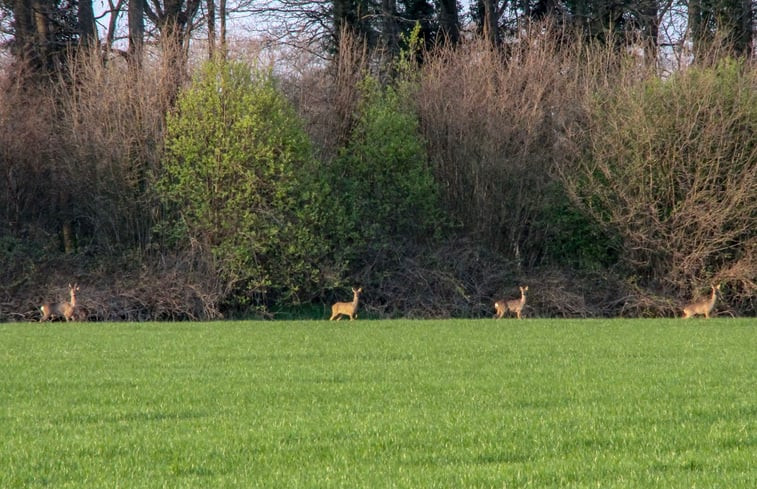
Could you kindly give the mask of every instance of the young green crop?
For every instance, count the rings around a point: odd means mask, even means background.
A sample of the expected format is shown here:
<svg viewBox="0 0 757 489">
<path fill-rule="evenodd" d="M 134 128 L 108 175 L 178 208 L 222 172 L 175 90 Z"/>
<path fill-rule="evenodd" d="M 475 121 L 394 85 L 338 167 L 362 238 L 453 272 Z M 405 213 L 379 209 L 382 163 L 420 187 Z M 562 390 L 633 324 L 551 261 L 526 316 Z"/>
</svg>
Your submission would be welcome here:
<svg viewBox="0 0 757 489">
<path fill-rule="evenodd" d="M 0 324 L 0 414 L 0 488 L 198 487 L 332 488 L 341 487 L 481 487 L 708 487 L 753 488 L 757 480 L 756 407 L 757 332 L 750 320 L 546 320 L 346 321 L 101 324 Z"/>
</svg>

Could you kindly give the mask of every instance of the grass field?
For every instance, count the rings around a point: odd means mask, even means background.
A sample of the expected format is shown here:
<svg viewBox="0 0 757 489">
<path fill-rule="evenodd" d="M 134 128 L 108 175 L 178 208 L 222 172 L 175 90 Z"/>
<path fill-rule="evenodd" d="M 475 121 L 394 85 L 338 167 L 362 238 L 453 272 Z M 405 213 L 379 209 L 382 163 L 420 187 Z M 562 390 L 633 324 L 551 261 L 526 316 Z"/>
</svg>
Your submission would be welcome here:
<svg viewBox="0 0 757 489">
<path fill-rule="evenodd" d="M 535 320 L 350 321 L 99 324 L 0 324 L 0 488 L 68 487 L 73 488 L 517 488 L 523 487 L 640 488 L 757 488 L 757 324 L 754 319 L 666 320 Z"/>
</svg>

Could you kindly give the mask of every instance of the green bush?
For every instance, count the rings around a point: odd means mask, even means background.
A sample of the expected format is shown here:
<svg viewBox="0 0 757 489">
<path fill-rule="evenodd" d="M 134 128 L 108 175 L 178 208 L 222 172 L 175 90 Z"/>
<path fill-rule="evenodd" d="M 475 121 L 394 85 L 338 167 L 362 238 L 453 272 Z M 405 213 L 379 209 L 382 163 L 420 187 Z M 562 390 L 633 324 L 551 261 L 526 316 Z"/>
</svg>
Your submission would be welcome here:
<svg viewBox="0 0 757 489">
<path fill-rule="evenodd" d="M 381 88 L 373 78 L 367 78 L 361 86 L 362 95 L 357 122 L 351 133 L 349 142 L 330 167 L 335 204 L 341 213 L 334 227 L 340 230 L 334 238 L 341 243 L 344 258 L 349 260 L 382 248 L 395 246 L 404 239 L 422 241 L 435 235 L 443 221 L 438 202 L 438 191 L 428 163 L 424 142 L 420 135 L 418 117 L 407 100 L 404 90 L 391 87 Z"/>
<path fill-rule="evenodd" d="M 594 271 L 611 268 L 618 262 L 618 250 L 622 247 L 619 238 L 572 204 L 561 186 L 555 182 L 546 188 L 544 204 L 539 210 L 534 225 L 543 230 L 544 241 L 542 263 L 572 268 L 578 271 Z"/>
<path fill-rule="evenodd" d="M 219 277 L 226 282 L 235 306 L 267 307 L 273 301 L 295 301 L 316 288 L 318 280 L 317 263 L 326 246 L 313 230 L 318 223 L 319 196 L 323 193 L 309 176 L 315 173 L 310 144 L 292 107 L 277 90 L 271 73 L 239 62 L 210 62 L 201 69 L 190 88 L 180 95 L 175 113 L 168 116 L 165 159 L 158 187 L 173 222 L 170 226 L 163 226 L 164 237 L 173 238 L 173 245 L 180 247 L 198 244 L 212 255 Z"/>
</svg>

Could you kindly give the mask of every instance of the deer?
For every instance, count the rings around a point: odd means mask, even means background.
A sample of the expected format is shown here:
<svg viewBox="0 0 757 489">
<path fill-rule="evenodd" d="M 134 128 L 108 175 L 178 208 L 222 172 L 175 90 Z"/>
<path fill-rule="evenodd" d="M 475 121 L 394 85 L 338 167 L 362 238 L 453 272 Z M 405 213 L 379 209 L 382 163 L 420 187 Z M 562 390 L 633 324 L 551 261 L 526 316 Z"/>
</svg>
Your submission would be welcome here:
<svg viewBox="0 0 757 489">
<path fill-rule="evenodd" d="M 43 315 L 39 322 L 43 322 L 53 317 L 63 317 L 67 322 L 73 319 L 76 306 L 76 293 L 79 289 L 78 283 L 73 285 L 69 284 L 70 302 L 46 303 L 39 307 Z"/>
<path fill-rule="evenodd" d="M 525 305 L 526 299 L 526 291 L 528 290 L 528 286 L 520 286 L 521 295 L 520 299 L 506 300 L 503 299 L 495 302 L 494 307 L 496 312 L 495 316 L 497 319 L 501 319 L 507 311 L 514 312 L 519 320 L 521 317 L 521 313 Z"/>
<path fill-rule="evenodd" d="M 686 319 L 699 315 L 703 315 L 708 319 L 715 303 L 717 294 L 720 290 L 720 283 L 716 286 L 711 284 L 711 295 L 709 299 L 704 299 L 700 301 L 689 304 L 683 307 L 683 318 Z"/>
<path fill-rule="evenodd" d="M 353 294 L 353 298 L 352 302 L 337 302 L 332 305 L 332 314 L 329 320 L 340 320 L 342 315 L 346 315 L 352 320 L 357 317 L 357 311 L 359 296 L 362 292 L 362 288 L 357 288 L 359 289 L 352 288 Z"/>
</svg>

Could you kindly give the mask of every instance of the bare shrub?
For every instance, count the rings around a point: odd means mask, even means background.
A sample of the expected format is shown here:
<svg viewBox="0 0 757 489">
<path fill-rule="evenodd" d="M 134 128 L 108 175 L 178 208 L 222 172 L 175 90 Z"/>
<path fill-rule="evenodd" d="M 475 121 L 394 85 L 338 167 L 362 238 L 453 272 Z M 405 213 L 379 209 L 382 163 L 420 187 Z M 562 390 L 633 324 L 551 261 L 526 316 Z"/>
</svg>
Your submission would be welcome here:
<svg viewBox="0 0 757 489">
<path fill-rule="evenodd" d="M 491 301 L 503 284 L 516 283 L 516 277 L 512 276 L 513 265 L 479 243 L 463 238 L 439 242 L 434 247 L 423 246 L 396 248 L 385 248 L 373 256 L 373 260 L 355 273 L 355 279 L 365 290 L 361 305 L 367 313 L 384 317 L 430 318 L 469 317 L 483 317 L 492 316 Z"/>
<path fill-rule="evenodd" d="M 338 149 L 346 144 L 355 121 L 356 109 L 360 99 L 359 82 L 365 77 L 369 70 L 371 54 L 366 44 L 346 30 L 340 37 L 340 45 L 335 59 L 325 62 L 319 58 L 305 58 L 295 65 L 296 71 L 284 77 L 283 88 L 305 123 L 305 129 L 323 159 L 327 160 L 336 156 Z"/>
<path fill-rule="evenodd" d="M 132 321 L 157 320 L 207 320 L 221 318 L 221 302 L 228 293 L 205 254 L 198 255 L 196 250 L 185 250 L 182 254 L 162 256 L 159 260 L 145 260 L 143 267 L 120 276 L 118 282 L 108 282 L 109 277 L 99 277 L 100 285 L 93 290 L 84 305 L 90 312 L 90 318 L 111 321 L 119 320 Z"/>
<path fill-rule="evenodd" d="M 440 318 L 462 317 L 489 318 L 494 316 L 493 302 L 504 297 L 518 298 L 518 285 L 529 285 L 528 299 L 523 317 L 608 317 L 620 315 L 630 316 L 640 311 L 635 304 L 639 300 L 622 278 L 606 271 L 586 272 L 552 267 L 517 273 L 514 263 L 475 240 L 468 238 L 452 238 L 426 247 L 405 248 L 402 252 L 392 249 L 385 249 L 382 254 L 377 254 L 374 261 L 355 274 L 355 281 L 365 288 L 360 304 L 367 314 L 383 317 Z M 670 310 L 671 315 L 676 305 L 671 303 Z M 643 291 L 637 291 L 640 298 Z"/>
<path fill-rule="evenodd" d="M 450 209 L 468 232 L 491 248 L 505 253 L 520 266 L 528 267 L 536 264 L 543 249 L 546 229 L 538 224 L 544 207 L 554 198 L 552 168 L 570 156 L 572 149 L 564 133 L 567 122 L 582 103 L 575 93 L 576 71 L 571 65 L 574 56 L 559 45 L 554 36 L 544 35 L 536 28 L 512 45 L 505 55 L 484 41 L 474 41 L 443 49 L 428 58 L 423 68 L 418 104 L 423 130 L 429 146 L 429 155 Z"/>
<path fill-rule="evenodd" d="M 51 122 L 54 118 L 54 103 L 47 93 L 30 90 L 22 84 L 7 79 L 2 81 L 0 92 L 0 183 L 2 190 L 0 194 L 0 233 L 4 230 L 18 236 L 32 236 L 37 230 L 30 226 L 30 222 L 47 222 L 46 215 L 59 204 L 58 195 L 65 190 L 68 175 L 57 175 L 50 167 L 55 157 L 55 127 Z"/>
<path fill-rule="evenodd" d="M 648 78 L 640 80 L 628 74 L 612 87 L 587 98 L 592 120 L 586 129 L 586 154 L 563 169 L 563 179 L 569 191 L 590 215 L 622 236 L 622 260 L 645 287 L 655 288 L 663 295 L 674 295 L 681 299 L 689 297 L 704 284 L 729 280 L 745 296 L 754 295 L 754 278 L 756 274 L 754 217 L 757 213 L 757 148 L 754 137 L 757 132 L 757 81 L 754 70 L 730 61 L 713 68 L 694 67 L 667 80 Z"/>
<path fill-rule="evenodd" d="M 82 285 L 81 309 L 77 306 L 77 317 L 108 319 L 210 318 L 218 316 L 220 291 L 208 269 L 198 269 L 196 256 L 159 256 L 151 239 L 157 212 L 152 192 L 153 174 L 161 158 L 164 116 L 171 98 L 171 78 L 164 76 L 159 58 L 148 59 L 141 70 L 135 70 L 120 59 L 104 61 L 97 51 L 73 59 L 57 84 L 24 85 L 4 78 L 0 101 L 0 234 L 3 238 L 2 259 L 9 263 L 0 270 L 0 319 L 38 319 L 37 308 L 43 296 L 53 297 L 59 285 L 78 280 Z"/>
<path fill-rule="evenodd" d="M 150 179 L 161 154 L 163 117 L 167 109 L 163 75 L 158 68 L 145 67 L 142 71 L 131 69 L 119 58 L 104 64 L 99 52 L 94 50 L 89 53 L 81 53 L 67 65 L 68 70 L 57 83 L 41 84 L 33 89 L 16 87 L 3 91 L 0 112 L 0 153 L 1 173 L 8 192 L 1 197 L 4 225 L 19 237 L 23 233 L 41 238 L 48 234 L 47 242 L 56 243 L 61 235 L 65 251 L 92 246 L 105 250 L 147 245 L 152 221 Z"/>
<path fill-rule="evenodd" d="M 221 317 L 222 300 L 229 294 L 222 281 L 217 278 L 211 256 L 197 246 L 193 246 L 179 254 L 146 257 L 127 254 L 120 257 L 105 257 L 97 261 L 82 255 L 53 255 L 33 258 L 20 251 L 15 257 L 28 263 L 23 276 L 15 275 L 16 281 L 0 283 L 0 320 L 15 320 L 36 321 L 40 318 L 39 307 L 45 300 L 66 298 L 66 284 L 78 281 L 80 288 L 75 319 L 93 321 L 196 320 L 215 319 Z"/>
<path fill-rule="evenodd" d="M 134 69 L 118 58 L 104 65 L 95 54 L 88 57 L 79 57 L 76 63 L 71 63 L 67 76 L 70 82 L 58 84 L 55 94 L 59 112 L 56 124 L 59 137 L 57 165 L 58 171 L 69 176 L 74 184 L 71 189 L 73 213 L 81 239 L 100 248 L 144 247 L 149 242 L 154 212 L 151 184 L 162 153 L 163 126 L 173 82 L 165 77 L 159 63 Z"/>
</svg>

